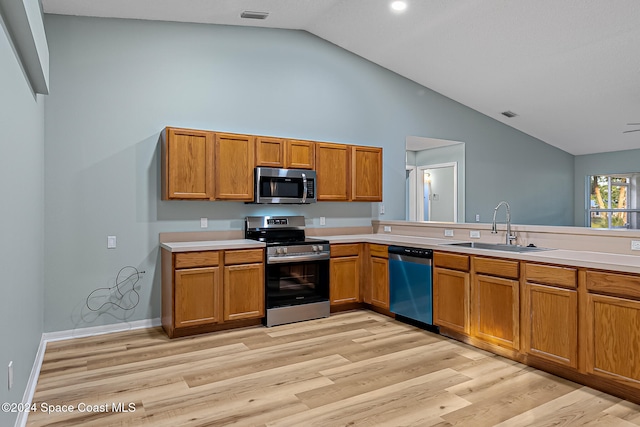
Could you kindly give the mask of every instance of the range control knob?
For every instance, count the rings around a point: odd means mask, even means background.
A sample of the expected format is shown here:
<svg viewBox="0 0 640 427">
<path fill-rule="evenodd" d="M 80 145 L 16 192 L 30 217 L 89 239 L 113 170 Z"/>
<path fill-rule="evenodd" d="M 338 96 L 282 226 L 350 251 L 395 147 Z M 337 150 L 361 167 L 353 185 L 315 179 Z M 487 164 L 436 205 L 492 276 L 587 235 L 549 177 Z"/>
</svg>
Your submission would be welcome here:
<svg viewBox="0 0 640 427">
<path fill-rule="evenodd" d="M 318 252 L 318 250 L 319 250 L 317 245 L 312 245 L 312 251 L 314 252 Z"/>
<path fill-rule="evenodd" d="M 287 248 L 285 247 L 283 248 L 282 249 L 283 254 L 287 254 Z"/>
<path fill-rule="evenodd" d="M 276 249 L 276 253 L 278 254 L 282 254 L 283 252 L 283 248 L 279 247 L 277 248 Z"/>
</svg>

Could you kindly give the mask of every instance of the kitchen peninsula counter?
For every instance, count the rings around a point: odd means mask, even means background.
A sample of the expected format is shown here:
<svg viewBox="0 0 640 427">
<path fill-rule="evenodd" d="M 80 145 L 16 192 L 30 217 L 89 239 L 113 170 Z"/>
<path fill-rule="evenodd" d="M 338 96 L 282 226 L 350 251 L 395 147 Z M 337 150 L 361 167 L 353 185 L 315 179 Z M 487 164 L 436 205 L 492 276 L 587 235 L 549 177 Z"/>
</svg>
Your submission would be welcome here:
<svg viewBox="0 0 640 427">
<path fill-rule="evenodd" d="M 640 256 L 606 253 L 608 252 L 582 251 L 547 248 L 551 250 L 522 253 L 452 246 L 449 244 L 467 241 L 476 241 L 477 239 L 458 240 L 388 234 L 363 234 L 361 235 L 349 235 L 321 236 L 332 244 L 349 243 L 370 243 L 388 245 L 395 245 L 425 248 L 439 251 L 461 253 L 472 255 L 477 255 L 553 264 L 558 264 L 579 267 L 617 271 L 640 274 Z"/>
</svg>

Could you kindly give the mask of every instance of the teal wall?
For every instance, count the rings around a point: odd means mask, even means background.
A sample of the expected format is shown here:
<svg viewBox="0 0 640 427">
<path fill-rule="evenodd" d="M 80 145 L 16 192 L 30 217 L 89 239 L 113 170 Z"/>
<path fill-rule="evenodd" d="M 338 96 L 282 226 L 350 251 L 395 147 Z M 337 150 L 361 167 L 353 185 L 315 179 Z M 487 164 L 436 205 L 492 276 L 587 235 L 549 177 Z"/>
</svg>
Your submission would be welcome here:
<svg viewBox="0 0 640 427">
<path fill-rule="evenodd" d="M 5 30 L 4 16 L 0 15 L 0 127 L 2 134 L 0 141 L 0 185 L 3 200 L 0 204 L 0 263 L 2 272 L 0 310 L 0 402 L 21 403 L 43 331 L 44 265 L 44 102 L 42 97 L 33 93 L 9 36 Z M 13 425 L 18 414 L 0 412 L 0 425 L 5 426 Z M 14 366 L 14 387 L 7 391 L 7 366 L 11 360 Z"/>
<path fill-rule="evenodd" d="M 462 141 L 466 142 L 466 199 L 467 221 L 478 211 L 487 220 L 498 202 L 504 199 L 511 203 L 514 223 L 569 224 L 573 221 L 573 157 L 314 36 L 301 31 L 47 15 L 44 20 L 50 51 L 51 91 L 46 104 L 46 261 L 46 291 L 45 329 L 51 331 L 160 317 L 158 232 L 199 231 L 199 217 L 209 217 L 209 230 L 242 229 L 242 217 L 255 214 L 305 214 L 309 226 L 319 226 L 319 216 L 325 216 L 329 227 L 367 225 L 378 216 L 378 203 L 319 203 L 311 206 L 267 207 L 231 202 L 159 201 L 160 170 L 158 140 L 161 129 L 167 125 L 384 147 L 384 203 L 386 212 L 380 219 L 404 219 L 405 139 L 409 135 Z M 142 303 L 129 313 L 114 309 L 98 315 L 84 308 L 85 297 L 95 288 L 112 286 L 118 269 L 130 264 L 147 272 L 139 284 Z M 106 250 L 107 235 L 117 235 L 118 248 Z"/>
<path fill-rule="evenodd" d="M 599 175 L 619 173 L 640 172 L 640 149 L 626 150 L 614 152 L 575 156 L 575 163 L 574 193 L 575 207 L 574 222 L 576 226 L 585 226 L 586 192 L 586 177 L 592 175 Z"/>
</svg>

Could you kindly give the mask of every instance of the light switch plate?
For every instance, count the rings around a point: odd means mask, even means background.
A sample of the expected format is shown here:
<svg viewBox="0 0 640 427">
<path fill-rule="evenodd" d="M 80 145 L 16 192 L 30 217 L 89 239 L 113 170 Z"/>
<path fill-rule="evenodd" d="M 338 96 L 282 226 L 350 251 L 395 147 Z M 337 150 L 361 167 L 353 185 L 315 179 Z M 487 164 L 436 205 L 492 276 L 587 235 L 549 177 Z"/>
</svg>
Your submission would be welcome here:
<svg viewBox="0 0 640 427">
<path fill-rule="evenodd" d="M 476 230 L 471 230 L 470 233 L 470 238 L 480 238 L 480 231 Z"/>
<path fill-rule="evenodd" d="M 384 232 L 391 232 L 391 226 L 384 226 Z"/>
<path fill-rule="evenodd" d="M 207 228 L 208 226 L 208 218 L 201 218 L 200 221 L 200 227 L 203 228 Z"/>
<path fill-rule="evenodd" d="M 326 225 L 326 217 L 320 217 L 319 221 L 321 226 L 322 226 Z"/>
<path fill-rule="evenodd" d="M 108 249 L 112 249 L 116 248 L 116 236 L 108 236 L 107 247 Z"/>
<path fill-rule="evenodd" d="M 454 235 L 454 230 L 450 229 L 445 229 L 444 232 L 444 236 L 447 237 L 453 237 Z"/>
</svg>

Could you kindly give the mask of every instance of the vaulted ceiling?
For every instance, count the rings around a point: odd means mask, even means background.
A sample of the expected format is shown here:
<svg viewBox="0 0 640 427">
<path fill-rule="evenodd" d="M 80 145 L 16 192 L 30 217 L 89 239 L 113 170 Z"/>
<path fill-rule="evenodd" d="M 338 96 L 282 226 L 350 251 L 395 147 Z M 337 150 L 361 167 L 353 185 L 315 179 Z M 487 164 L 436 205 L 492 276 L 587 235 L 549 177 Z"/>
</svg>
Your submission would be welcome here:
<svg viewBox="0 0 640 427">
<path fill-rule="evenodd" d="M 281 28 L 307 31 L 521 131 L 575 155 L 640 148 L 640 132 L 629 132 L 640 128 L 640 114 L 640 0 L 406 0 L 409 7 L 402 13 L 392 11 L 388 0 L 42 0 L 45 13 Z M 269 12 L 266 20 L 240 18 L 242 11 Z M 501 112 L 513 111 L 517 116 L 508 119 Z"/>
</svg>

